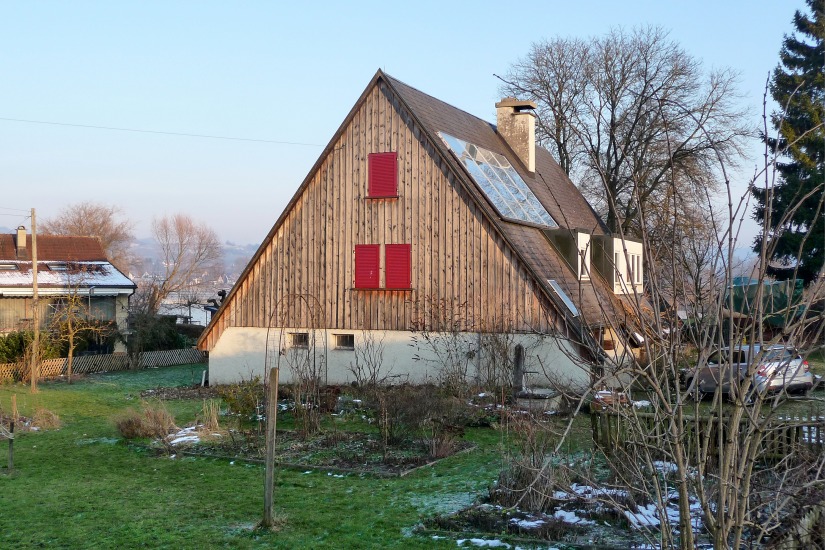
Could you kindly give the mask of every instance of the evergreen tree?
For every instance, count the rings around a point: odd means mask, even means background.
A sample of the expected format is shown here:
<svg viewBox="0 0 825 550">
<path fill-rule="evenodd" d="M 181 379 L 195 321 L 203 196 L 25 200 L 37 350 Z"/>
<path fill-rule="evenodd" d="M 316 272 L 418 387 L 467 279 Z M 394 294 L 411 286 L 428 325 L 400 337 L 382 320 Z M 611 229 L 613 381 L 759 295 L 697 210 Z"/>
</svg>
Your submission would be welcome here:
<svg viewBox="0 0 825 550">
<path fill-rule="evenodd" d="M 768 145 L 780 153 L 785 162 L 777 162 L 778 182 L 767 189 L 754 189 L 757 202 L 754 218 L 763 224 L 769 212 L 769 224 L 755 242 L 754 250 L 760 252 L 763 238 L 767 240 L 771 263 L 767 272 L 779 279 L 800 278 L 807 284 L 815 280 L 825 261 L 825 9 L 825 0 L 806 0 L 812 13 L 808 16 L 797 9 L 793 21 L 796 33 L 785 36 L 780 54 L 780 63 L 773 72 L 770 87 L 771 95 L 781 108 L 781 112 L 772 114 L 772 122 L 778 133 L 778 139 L 765 138 Z"/>
</svg>

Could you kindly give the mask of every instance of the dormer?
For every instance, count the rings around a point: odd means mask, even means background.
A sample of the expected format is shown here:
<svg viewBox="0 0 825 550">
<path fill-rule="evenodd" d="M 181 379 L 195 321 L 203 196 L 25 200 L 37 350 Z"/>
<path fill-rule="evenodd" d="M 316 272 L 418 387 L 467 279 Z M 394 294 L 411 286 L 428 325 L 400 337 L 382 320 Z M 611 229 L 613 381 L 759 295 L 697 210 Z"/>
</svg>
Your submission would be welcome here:
<svg viewBox="0 0 825 550">
<path fill-rule="evenodd" d="M 594 235 L 592 240 L 593 246 L 591 261 L 593 267 L 608 283 L 612 288 L 614 293 L 618 295 L 642 293 L 644 285 L 643 268 L 643 247 L 641 241 L 627 238 L 623 239 L 610 235 Z"/>
<path fill-rule="evenodd" d="M 591 233 L 582 229 L 575 229 L 560 228 L 556 229 L 543 231 L 545 235 L 581 281 L 589 281 L 591 277 L 591 260 L 592 256 L 591 243 Z"/>
</svg>

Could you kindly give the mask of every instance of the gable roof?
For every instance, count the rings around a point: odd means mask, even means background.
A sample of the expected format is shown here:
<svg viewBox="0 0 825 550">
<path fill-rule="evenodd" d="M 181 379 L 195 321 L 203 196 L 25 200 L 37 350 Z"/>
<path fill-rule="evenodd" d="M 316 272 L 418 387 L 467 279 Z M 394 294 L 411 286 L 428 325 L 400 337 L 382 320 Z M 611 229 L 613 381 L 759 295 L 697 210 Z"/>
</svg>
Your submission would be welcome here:
<svg viewBox="0 0 825 550">
<path fill-rule="evenodd" d="M 605 298 L 612 309 L 616 309 L 616 297 L 597 276 L 588 281 L 581 281 L 539 228 L 503 220 L 464 168 L 455 158 L 437 134 L 441 131 L 505 156 L 511 163 L 531 190 L 562 229 L 577 229 L 597 235 L 607 234 L 606 228 L 589 204 L 548 152 L 540 147 L 536 147 L 536 172 L 528 172 L 503 138 L 497 133 L 495 125 L 441 101 L 395 79 L 378 70 L 324 149 L 238 279 L 238 284 L 246 278 L 303 194 L 373 89 L 384 84 L 399 101 L 401 109 L 407 113 L 421 130 L 425 138 L 450 168 L 456 180 L 474 201 L 518 259 L 535 277 L 542 292 L 578 333 L 581 329 L 580 324 L 602 325 Z M 581 315 L 576 319 L 571 319 L 563 300 L 548 283 L 552 278 L 574 301 Z M 204 341 L 240 287 L 237 283 L 226 298 L 199 340 L 199 344 Z"/>
<path fill-rule="evenodd" d="M 604 317 L 602 309 L 613 305 L 614 295 L 594 273 L 590 280 L 581 281 L 539 228 L 502 219 L 489 202 L 484 194 L 438 136 L 437 132 L 444 132 L 504 156 L 511 162 L 527 185 L 562 229 L 579 229 L 591 234 L 602 235 L 607 233 L 606 227 L 548 151 L 536 146 L 536 169 L 534 173 L 527 171 L 504 139 L 496 130 L 496 126 L 390 77 L 379 70 L 373 81 L 383 80 L 399 97 L 439 151 L 493 223 L 536 277 L 546 294 L 563 312 L 565 308 L 547 280 L 554 280 L 574 302 L 586 325 L 601 325 Z"/>
<path fill-rule="evenodd" d="M 94 237 L 76 236 L 37 235 L 37 248 L 38 262 L 59 261 L 108 261 L 99 239 Z M 26 247 L 19 250 L 16 244 L 16 234 L 0 234 L 0 261 L 31 261 L 32 235 L 26 235 Z"/>
<path fill-rule="evenodd" d="M 97 295 L 129 294 L 136 288 L 135 284 L 109 262 L 99 240 L 95 237 L 75 236 L 37 235 L 38 287 L 43 294 L 59 294 L 67 289 L 87 289 L 94 288 Z M 0 293 L 4 296 L 27 296 L 32 294 L 33 283 L 31 253 L 32 249 L 32 235 L 26 235 L 26 247 L 18 249 L 16 245 L 16 234 L 0 234 L 0 263 L 15 266 L 11 269 L 0 269 Z M 65 263 L 59 270 L 50 268 L 48 264 Z"/>
</svg>

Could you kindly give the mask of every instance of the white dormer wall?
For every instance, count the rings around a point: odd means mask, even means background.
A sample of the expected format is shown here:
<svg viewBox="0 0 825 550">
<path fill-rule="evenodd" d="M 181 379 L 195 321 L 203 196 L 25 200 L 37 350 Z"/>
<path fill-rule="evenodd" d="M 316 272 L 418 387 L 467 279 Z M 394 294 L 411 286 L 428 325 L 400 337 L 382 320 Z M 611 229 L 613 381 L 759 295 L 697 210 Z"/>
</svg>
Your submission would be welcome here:
<svg viewBox="0 0 825 550">
<path fill-rule="evenodd" d="M 591 240 L 591 264 L 594 271 L 599 273 L 617 295 L 624 295 L 636 293 L 642 293 L 644 288 L 643 247 L 641 242 L 629 239 L 623 239 L 610 235 L 594 235 Z"/>
<path fill-rule="evenodd" d="M 592 255 L 590 234 L 580 231 L 576 231 L 576 243 L 578 252 L 577 256 L 578 276 L 580 280 L 589 280 L 591 271 L 591 253 Z"/>
<path fill-rule="evenodd" d="M 613 237 L 613 244 L 612 248 L 614 272 L 613 289 L 615 294 L 625 294 L 642 293 L 644 285 L 643 258 L 643 247 L 641 242 Z"/>
</svg>

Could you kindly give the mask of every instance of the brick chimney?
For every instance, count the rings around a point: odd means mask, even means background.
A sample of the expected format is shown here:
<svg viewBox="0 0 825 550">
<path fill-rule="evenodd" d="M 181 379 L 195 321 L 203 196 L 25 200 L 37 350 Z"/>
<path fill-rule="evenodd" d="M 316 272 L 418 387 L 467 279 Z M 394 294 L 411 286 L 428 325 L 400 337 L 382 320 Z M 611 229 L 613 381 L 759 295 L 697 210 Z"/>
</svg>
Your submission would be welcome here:
<svg viewBox="0 0 825 550">
<path fill-rule="evenodd" d="M 16 253 L 18 257 L 25 256 L 27 237 L 27 232 L 25 226 L 20 225 L 17 229 L 16 242 Z"/>
<path fill-rule="evenodd" d="M 505 140 L 530 172 L 535 172 L 535 115 L 532 111 L 537 107 L 535 102 L 527 100 L 521 100 L 511 97 L 507 97 L 496 103 L 497 117 L 497 131 Z"/>
</svg>

